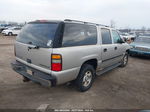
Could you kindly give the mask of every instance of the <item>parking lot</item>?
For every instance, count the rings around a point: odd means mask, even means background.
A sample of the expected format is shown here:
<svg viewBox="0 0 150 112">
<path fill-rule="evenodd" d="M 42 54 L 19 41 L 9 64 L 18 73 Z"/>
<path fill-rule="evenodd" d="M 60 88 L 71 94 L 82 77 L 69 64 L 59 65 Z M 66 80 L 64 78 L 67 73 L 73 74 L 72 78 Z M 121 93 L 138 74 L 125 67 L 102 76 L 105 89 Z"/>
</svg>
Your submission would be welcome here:
<svg viewBox="0 0 150 112">
<path fill-rule="evenodd" d="M 11 69 L 10 62 L 14 59 L 13 48 L 13 44 L 15 40 L 15 36 L 4 36 L 0 35 L 0 108 L 23 109 L 29 109 L 29 108 L 33 109 L 37 108 L 41 105 L 45 104 L 49 104 L 49 108 L 55 109 L 66 108 L 70 108 L 74 109 L 81 108 L 109 109 L 150 109 L 150 62 L 149 58 L 141 57 L 129 57 L 129 61 L 128 65 L 124 68 L 117 68 L 101 76 L 96 78 L 94 83 L 92 87 L 89 91 L 82 93 L 77 91 L 73 85 L 66 85 L 66 84 L 50 88 L 47 88 L 37 84 L 31 82 L 25 83 L 22 81 L 22 77 Z"/>
</svg>

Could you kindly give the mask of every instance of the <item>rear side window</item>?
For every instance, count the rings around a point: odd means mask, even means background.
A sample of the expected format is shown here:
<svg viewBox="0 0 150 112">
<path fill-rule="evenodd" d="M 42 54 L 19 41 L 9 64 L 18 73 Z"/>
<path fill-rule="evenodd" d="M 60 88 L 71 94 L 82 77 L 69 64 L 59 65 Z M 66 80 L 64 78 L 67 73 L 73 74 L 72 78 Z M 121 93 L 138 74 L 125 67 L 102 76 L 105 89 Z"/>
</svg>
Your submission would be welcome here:
<svg viewBox="0 0 150 112">
<path fill-rule="evenodd" d="M 47 48 L 52 47 L 51 44 L 53 41 L 58 25 L 58 23 L 30 23 L 26 25 L 25 26 L 22 30 L 18 36 L 16 40 L 23 43 L 28 44 L 36 45 L 37 46 Z"/>
<path fill-rule="evenodd" d="M 97 42 L 97 30 L 95 26 L 91 25 L 86 25 L 71 23 L 66 23 L 65 26 L 63 38 L 62 45 L 63 47 L 76 46 L 91 45 L 95 45 Z"/>
<path fill-rule="evenodd" d="M 102 44 L 112 44 L 112 41 L 110 31 L 109 29 L 102 28 L 101 31 L 102 40 Z"/>
</svg>

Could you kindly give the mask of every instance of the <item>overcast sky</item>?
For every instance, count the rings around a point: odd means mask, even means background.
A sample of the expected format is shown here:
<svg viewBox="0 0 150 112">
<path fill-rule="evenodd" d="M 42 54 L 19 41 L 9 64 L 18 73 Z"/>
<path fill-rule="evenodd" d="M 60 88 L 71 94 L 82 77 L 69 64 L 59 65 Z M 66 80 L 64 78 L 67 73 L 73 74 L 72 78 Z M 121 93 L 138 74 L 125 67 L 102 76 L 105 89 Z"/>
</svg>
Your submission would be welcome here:
<svg viewBox="0 0 150 112">
<path fill-rule="evenodd" d="M 149 27 L 150 29 L 150 0 L 0 0 L 0 20 L 11 21 L 15 21 L 19 22 L 30 21 L 40 19 L 55 19 L 62 20 L 66 18 L 80 20 L 94 22 L 109 25 L 111 20 L 115 20 L 117 28 L 128 28 L 126 27 L 135 28 L 141 28 L 142 26 Z"/>
</svg>

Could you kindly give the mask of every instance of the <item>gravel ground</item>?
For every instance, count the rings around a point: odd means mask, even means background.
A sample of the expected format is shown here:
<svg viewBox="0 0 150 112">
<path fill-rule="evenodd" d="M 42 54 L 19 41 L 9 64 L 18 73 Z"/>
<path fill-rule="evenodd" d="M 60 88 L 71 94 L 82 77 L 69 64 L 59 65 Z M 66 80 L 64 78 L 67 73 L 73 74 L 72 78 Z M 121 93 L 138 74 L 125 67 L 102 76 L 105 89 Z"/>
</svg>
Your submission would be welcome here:
<svg viewBox="0 0 150 112">
<path fill-rule="evenodd" d="M 139 57 L 130 57 L 128 65 L 124 68 L 117 68 L 101 76 L 96 78 L 94 83 L 92 87 L 89 91 L 82 93 L 77 91 L 74 86 L 65 84 L 51 88 L 47 88 L 37 84 L 30 82 L 26 83 L 22 82 L 22 77 L 11 69 L 10 62 L 14 59 L 13 48 L 13 44 L 16 37 L 9 37 L 0 35 L 0 109 L 35 109 L 44 104 L 49 104 L 49 108 L 57 109 L 70 108 L 74 109 L 81 108 L 109 109 L 150 109 L 150 62 L 149 58 Z"/>
</svg>

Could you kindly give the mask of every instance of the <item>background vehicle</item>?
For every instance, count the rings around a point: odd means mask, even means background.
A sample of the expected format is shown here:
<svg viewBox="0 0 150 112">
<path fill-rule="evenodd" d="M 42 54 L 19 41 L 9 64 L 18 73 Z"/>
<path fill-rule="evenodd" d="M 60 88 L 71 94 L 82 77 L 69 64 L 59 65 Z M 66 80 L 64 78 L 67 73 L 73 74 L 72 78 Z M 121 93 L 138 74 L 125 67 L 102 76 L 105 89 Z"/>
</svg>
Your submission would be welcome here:
<svg viewBox="0 0 150 112">
<path fill-rule="evenodd" d="M 143 55 L 150 56 L 150 36 L 138 36 L 140 37 L 136 38 L 134 42 L 130 44 L 132 47 L 133 48 L 129 50 L 131 51 L 129 52 L 131 56 L 136 55 Z"/>
<path fill-rule="evenodd" d="M 137 36 L 133 33 L 120 33 L 121 37 L 124 38 L 125 41 L 131 40 L 135 41 L 134 40 L 136 37 Z"/>
<path fill-rule="evenodd" d="M 8 28 L 2 31 L 2 34 L 10 36 L 14 35 L 18 35 L 20 32 L 21 28 L 19 27 L 12 27 Z"/>
<path fill-rule="evenodd" d="M 128 51 L 130 47 L 126 42 L 125 44 L 116 30 L 106 26 L 97 24 L 79 21 L 72 20 L 58 21 L 41 21 L 36 21 L 28 23 L 22 30 L 20 34 L 18 35 L 17 40 L 15 44 L 15 49 L 16 61 L 12 62 L 12 68 L 24 77 L 24 81 L 28 81 L 31 80 L 42 84 L 48 86 L 56 86 L 54 85 L 65 83 L 69 81 L 73 81 L 76 85 L 80 91 L 86 91 L 91 87 L 95 77 L 95 75 L 100 75 L 110 70 L 119 66 L 125 67 L 128 61 Z"/>
<path fill-rule="evenodd" d="M 4 30 L 12 26 L 8 24 L 0 24 L 0 33 Z"/>
</svg>

